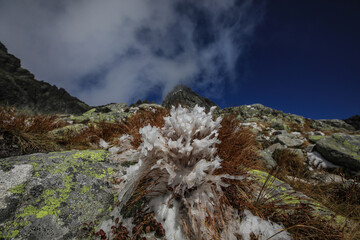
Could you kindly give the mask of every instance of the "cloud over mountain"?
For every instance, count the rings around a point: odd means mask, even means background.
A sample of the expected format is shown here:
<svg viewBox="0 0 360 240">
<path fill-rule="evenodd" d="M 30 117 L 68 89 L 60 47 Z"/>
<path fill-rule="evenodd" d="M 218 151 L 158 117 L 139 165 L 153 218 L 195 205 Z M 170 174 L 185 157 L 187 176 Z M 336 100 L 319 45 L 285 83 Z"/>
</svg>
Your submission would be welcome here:
<svg viewBox="0 0 360 240">
<path fill-rule="evenodd" d="M 209 95 L 220 97 L 222 85 L 225 81 L 236 82 L 236 63 L 250 41 L 254 29 L 262 17 L 264 6 L 253 1 L 221 0 L 199 0 L 195 1 L 181 0 L 147 0 L 72 1 L 68 0 L 59 2 L 42 0 L 24 1 L 0 1 L 0 35 L 10 52 L 21 58 L 24 66 L 33 72 L 38 79 L 42 79 L 65 89 L 89 104 L 96 105 L 112 102 L 129 102 L 137 98 L 154 94 L 163 95 L 179 83 L 193 85 L 208 89 Z"/>
</svg>

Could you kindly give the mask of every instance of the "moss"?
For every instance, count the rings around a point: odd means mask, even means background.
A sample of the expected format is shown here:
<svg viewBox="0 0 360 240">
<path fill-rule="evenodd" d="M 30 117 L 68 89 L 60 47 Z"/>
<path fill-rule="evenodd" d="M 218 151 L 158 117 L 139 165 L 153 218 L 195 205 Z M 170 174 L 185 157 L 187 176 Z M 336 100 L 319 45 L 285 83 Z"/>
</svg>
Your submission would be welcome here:
<svg viewBox="0 0 360 240">
<path fill-rule="evenodd" d="M 26 183 L 21 183 L 23 184 L 20 184 L 16 186 L 13 188 L 9 189 L 10 192 L 16 194 L 20 194 L 24 192 L 25 191 Z"/>
<path fill-rule="evenodd" d="M 39 172 L 35 172 L 34 177 L 40 178 L 40 176 Z"/>
</svg>

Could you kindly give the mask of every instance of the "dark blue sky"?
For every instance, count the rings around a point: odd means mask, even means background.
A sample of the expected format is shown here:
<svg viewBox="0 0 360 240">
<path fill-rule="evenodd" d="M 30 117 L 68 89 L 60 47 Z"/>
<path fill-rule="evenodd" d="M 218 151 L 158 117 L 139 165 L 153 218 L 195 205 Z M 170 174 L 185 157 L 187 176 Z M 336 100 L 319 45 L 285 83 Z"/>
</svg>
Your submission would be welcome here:
<svg viewBox="0 0 360 240">
<path fill-rule="evenodd" d="M 259 103 L 286 112 L 302 115 L 313 119 L 330 118 L 337 118 L 342 119 L 360 113 L 360 1 L 302 0 L 274 0 L 267 2 L 266 10 L 262 20 L 255 30 L 254 36 L 245 53 L 238 61 L 237 82 L 236 86 L 228 84 L 223 99 L 212 99 L 222 107 Z M 194 88 L 201 94 L 207 95 L 202 90 Z"/>
</svg>

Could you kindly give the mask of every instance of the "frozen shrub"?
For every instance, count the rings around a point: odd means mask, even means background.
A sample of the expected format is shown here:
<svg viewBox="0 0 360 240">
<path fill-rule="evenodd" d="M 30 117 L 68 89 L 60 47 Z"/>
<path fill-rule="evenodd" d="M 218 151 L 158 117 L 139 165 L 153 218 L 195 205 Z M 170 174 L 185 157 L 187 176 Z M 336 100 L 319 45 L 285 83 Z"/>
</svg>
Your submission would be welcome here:
<svg viewBox="0 0 360 240">
<path fill-rule="evenodd" d="M 128 160 L 139 161 L 136 165 L 131 166 L 127 169 L 127 173 L 123 178 L 123 185 L 119 193 L 120 206 L 125 205 L 143 178 L 150 178 L 153 183 L 151 190 L 146 193 L 150 208 L 155 214 L 157 221 L 161 222 L 165 230 L 166 239 L 237 239 L 241 234 L 241 217 L 229 204 L 221 188 L 228 186 L 221 178 L 241 180 L 245 177 L 226 174 L 215 174 L 216 170 L 221 168 L 222 159 L 217 155 L 216 145 L 220 143 L 218 139 L 218 131 L 221 126 L 221 118 L 213 119 L 212 114 L 215 108 L 211 108 L 210 113 L 205 113 L 203 108 L 196 106 L 191 110 L 180 107 L 171 109 L 170 116 L 164 118 L 164 126 L 161 128 L 148 125 L 140 129 L 142 142 L 136 152 L 126 152 Z M 288 234 L 283 232 L 272 239 L 288 239 Z M 260 228 L 253 224 L 252 228 L 254 232 L 259 228 L 258 232 L 264 231 L 264 227 Z M 273 227 L 278 229 L 278 225 L 268 224 Z"/>
</svg>

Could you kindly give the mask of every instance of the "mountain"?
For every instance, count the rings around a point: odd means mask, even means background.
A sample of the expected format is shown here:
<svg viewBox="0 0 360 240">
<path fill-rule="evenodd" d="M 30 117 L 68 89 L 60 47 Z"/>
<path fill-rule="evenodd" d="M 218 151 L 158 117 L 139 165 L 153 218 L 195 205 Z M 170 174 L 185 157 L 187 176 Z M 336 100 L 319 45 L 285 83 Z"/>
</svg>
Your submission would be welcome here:
<svg viewBox="0 0 360 240">
<path fill-rule="evenodd" d="M 186 107 L 193 107 L 197 104 L 199 106 L 204 107 L 208 110 L 213 106 L 214 106 L 218 107 L 219 106 L 207 98 L 201 96 L 193 91 L 188 87 L 183 85 L 178 85 L 170 92 L 166 95 L 162 103 L 162 106 L 169 108 L 174 105 L 176 105 L 175 106 L 179 104 Z"/>
<path fill-rule="evenodd" d="M 358 130 L 359 115 L 348 119 L 313 120 L 267 107 L 261 104 L 245 105 L 222 109 L 211 109 L 216 104 L 194 92 L 188 87 L 179 85 L 167 95 L 161 105 L 140 101 L 129 106 L 124 103 L 114 103 L 92 108 L 71 96 L 64 90 L 36 80 L 30 72 L 22 68 L 19 59 L 7 53 L 6 47 L 0 44 L 0 83 L 1 103 L 8 102 L 32 113 L 75 113 L 54 116 L 32 115 L 17 115 L 11 110 L 4 108 L 0 115 L 0 239 L 226 239 L 270 239 L 274 240 L 295 239 L 344 240 L 360 239 L 360 134 Z"/>
<path fill-rule="evenodd" d="M 54 85 L 41 81 L 36 80 L 33 74 L 27 70 L 21 67 L 21 63 L 19 59 L 9 53 L 6 47 L 0 42 L 0 105 L 7 105 L 14 106 L 29 113 L 36 114 L 38 113 L 45 114 L 61 113 L 66 114 L 81 114 L 91 108 L 88 105 L 76 98 L 70 95 L 67 91 L 62 88 L 58 88 Z"/>
</svg>

